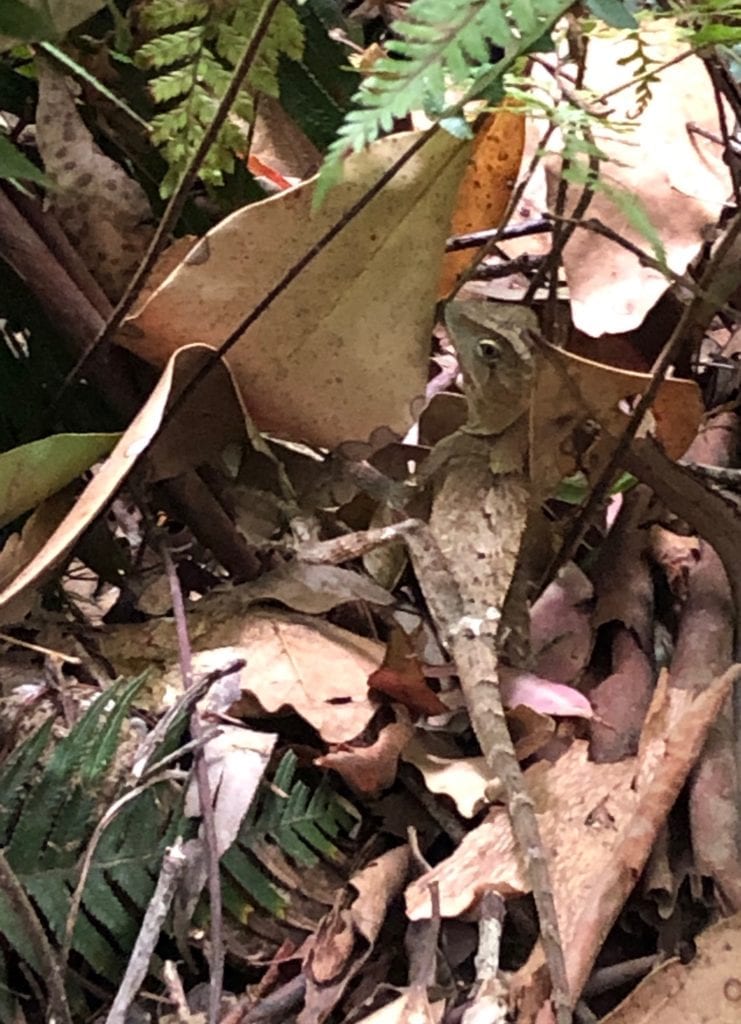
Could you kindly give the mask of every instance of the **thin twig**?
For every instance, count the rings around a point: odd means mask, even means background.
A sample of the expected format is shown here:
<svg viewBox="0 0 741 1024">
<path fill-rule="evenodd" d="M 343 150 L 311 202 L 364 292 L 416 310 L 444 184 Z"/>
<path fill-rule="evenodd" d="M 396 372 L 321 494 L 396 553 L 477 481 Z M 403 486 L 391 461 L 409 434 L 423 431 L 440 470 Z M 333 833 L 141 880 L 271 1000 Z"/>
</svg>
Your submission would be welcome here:
<svg viewBox="0 0 741 1024">
<path fill-rule="evenodd" d="M 106 1019 L 106 1024 L 125 1024 L 129 1010 L 146 976 L 152 955 L 171 905 L 178 882 L 186 866 L 182 838 L 178 836 L 174 843 L 165 853 L 156 887 L 146 912 L 123 978 Z"/>
<path fill-rule="evenodd" d="M 489 244 L 492 240 L 498 242 L 526 237 L 537 234 L 553 232 L 553 225 L 545 217 L 538 217 L 501 228 L 495 228 L 467 233 L 450 237 L 446 243 L 446 252 L 454 252 L 470 248 L 474 248 Z"/>
<path fill-rule="evenodd" d="M 195 774 L 207 857 L 210 910 L 210 942 L 209 961 L 210 979 L 208 1024 L 218 1024 L 223 986 L 224 958 L 222 904 L 218 843 L 206 760 L 202 747 L 195 755 Z M 161 547 L 165 569 L 170 589 L 177 636 L 180 665 L 184 688 L 186 692 L 193 686 L 192 655 L 183 596 L 176 569 L 168 547 L 164 542 Z M 198 741 L 202 741 L 205 731 L 197 710 L 193 710 L 190 721 L 191 735 Z"/>
<path fill-rule="evenodd" d="M 72 1019 L 65 992 L 62 965 L 52 949 L 43 926 L 34 907 L 9 863 L 4 852 L 0 849 L 0 890 L 29 937 L 40 962 L 49 998 L 50 1017 L 54 1018 L 58 1024 L 72 1024 Z"/>
</svg>

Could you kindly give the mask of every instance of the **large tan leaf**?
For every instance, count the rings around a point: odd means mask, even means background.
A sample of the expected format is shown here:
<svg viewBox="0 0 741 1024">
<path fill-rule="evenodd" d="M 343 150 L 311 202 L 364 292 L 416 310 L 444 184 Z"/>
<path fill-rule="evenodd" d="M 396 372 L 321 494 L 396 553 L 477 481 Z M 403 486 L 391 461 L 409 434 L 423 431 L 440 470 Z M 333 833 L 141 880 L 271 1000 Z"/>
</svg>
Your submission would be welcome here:
<svg viewBox="0 0 741 1024">
<path fill-rule="evenodd" d="M 413 421 L 412 401 L 424 392 L 438 272 L 457 187 L 470 147 L 439 131 L 289 285 L 230 351 L 228 360 L 256 426 L 287 438 L 333 447 L 346 440 L 365 440 L 380 426 L 403 434 Z M 314 180 L 232 214 L 210 232 L 125 325 L 118 340 L 148 360 L 161 365 L 176 348 L 194 341 L 219 346 L 268 292 L 418 138 L 416 132 L 385 138 L 347 161 L 345 181 L 331 190 L 320 209 L 312 214 Z"/>
<path fill-rule="evenodd" d="M 682 274 L 706 240 L 708 228 L 714 225 L 732 186 L 720 144 L 687 129 L 691 123 L 717 138 L 721 135 L 711 81 L 700 57 L 691 54 L 669 67 L 661 68 L 648 84 L 651 99 L 642 107 L 636 87 L 625 87 L 636 75 L 635 40 L 618 31 L 589 40 L 584 86 L 596 96 L 612 93 L 603 104 L 594 103 L 594 110 L 606 116 L 606 124 L 594 126 L 594 142 L 609 159 L 600 161 L 599 174 L 606 186 L 621 190 L 624 197 L 641 203 L 663 244 L 670 269 Z M 590 337 L 626 332 L 637 328 L 671 282 L 657 269 L 642 265 L 630 251 L 600 235 L 578 228 L 563 251 L 574 325 Z M 641 24 L 641 38 L 652 68 L 688 53 L 689 47 L 678 38 L 676 26 L 668 19 Z M 651 253 L 651 244 L 602 189 L 596 190 L 585 217 L 598 220 L 641 249 Z M 530 181 L 521 204 L 524 220 L 545 207 L 543 170 Z M 562 175 L 557 134 L 548 143 L 549 156 L 544 162 L 550 206 Z M 543 252 L 546 235 L 504 244 L 509 254 Z M 528 166 L 528 151 L 535 151 L 547 126 L 545 121 L 528 125 L 528 142 L 522 166 Z M 548 92 L 559 95 L 549 72 L 538 67 L 533 74 Z M 580 185 L 569 185 L 567 208 L 572 210 L 583 190 Z"/>
</svg>

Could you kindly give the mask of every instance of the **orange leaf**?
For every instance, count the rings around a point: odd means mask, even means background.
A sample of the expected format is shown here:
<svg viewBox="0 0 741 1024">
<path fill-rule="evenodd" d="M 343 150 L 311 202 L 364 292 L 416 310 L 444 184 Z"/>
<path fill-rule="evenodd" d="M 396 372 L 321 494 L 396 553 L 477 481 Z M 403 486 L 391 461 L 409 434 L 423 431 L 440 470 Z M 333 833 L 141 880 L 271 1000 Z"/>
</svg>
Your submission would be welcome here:
<svg viewBox="0 0 741 1024">
<path fill-rule="evenodd" d="M 458 192 L 455 210 L 451 225 L 451 234 L 456 235 L 495 227 L 500 224 L 508 205 L 518 174 L 525 140 L 525 120 L 521 115 L 508 109 L 500 109 L 488 117 L 477 133 L 472 154 Z M 448 294 L 458 277 L 471 263 L 475 250 L 464 250 L 447 254 L 444 259 L 438 293 L 441 298 Z"/>
<path fill-rule="evenodd" d="M 413 638 L 397 628 L 391 633 L 383 664 L 370 675 L 368 681 L 369 689 L 382 692 L 414 712 L 426 715 L 436 715 L 444 713 L 449 710 L 428 686 L 421 666 L 414 650 Z"/>
</svg>

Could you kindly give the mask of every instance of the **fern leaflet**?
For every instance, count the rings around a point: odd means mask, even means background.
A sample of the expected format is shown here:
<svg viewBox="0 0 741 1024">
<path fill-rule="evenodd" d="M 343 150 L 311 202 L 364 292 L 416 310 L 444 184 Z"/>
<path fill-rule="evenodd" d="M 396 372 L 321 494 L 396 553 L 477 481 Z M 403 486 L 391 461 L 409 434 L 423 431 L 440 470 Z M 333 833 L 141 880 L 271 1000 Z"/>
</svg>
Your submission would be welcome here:
<svg viewBox="0 0 741 1024">
<path fill-rule="evenodd" d="M 146 0 L 140 15 L 143 26 L 153 36 L 138 49 L 136 59 L 140 66 L 155 72 L 150 82 L 150 90 L 157 106 L 169 105 L 152 119 L 152 140 L 160 147 L 169 167 L 160 189 L 163 196 L 171 194 L 188 162 L 200 143 L 228 86 L 264 4 L 264 0 L 226 0 L 215 5 L 203 0 Z M 224 174 L 233 170 L 236 155 L 245 149 L 247 128 L 253 117 L 253 97 L 259 92 L 278 97 L 278 67 L 281 54 L 298 61 L 303 52 L 303 29 L 297 14 L 285 2 L 278 5 L 232 110 L 232 115 L 221 128 L 200 170 L 200 178 L 209 184 L 221 185 Z"/>
<path fill-rule="evenodd" d="M 395 37 L 388 45 L 388 54 L 378 60 L 356 94 L 356 108 L 350 111 L 335 141 L 328 152 L 324 170 L 325 179 L 335 175 L 340 161 L 348 152 L 357 152 L 392 128 L 394 120 L 420 109 L 444 110 L 446 88 L 464 89 L 469 97 L 480 96 L 490 89 L 517 57 L 529 51 L 572 4 L 562 0 L 413 0 L 403 17 L 392 24 Z M 491 65 L 490 46 L 500 47 L 505 56 L 495 65 Z"/>
</svg>

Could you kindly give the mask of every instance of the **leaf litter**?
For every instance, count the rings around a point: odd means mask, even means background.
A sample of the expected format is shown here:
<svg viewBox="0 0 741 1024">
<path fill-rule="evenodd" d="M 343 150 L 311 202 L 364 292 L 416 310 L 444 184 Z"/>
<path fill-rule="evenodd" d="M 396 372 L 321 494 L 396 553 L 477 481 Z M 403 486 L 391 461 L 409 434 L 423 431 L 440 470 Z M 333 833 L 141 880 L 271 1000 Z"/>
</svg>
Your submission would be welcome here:
<svg viewBox="0 0 741 1024">
<path fill-rule="evenodd" d="M 317 223 L 295 227 L 310 199 L 310 183 L 234 214 L 179 261 L 125 326 L 120 339 L 166 369 L 144 408 L 79 496 L 48 497 L 4 550 L 0 608 L 8 624 L 20 622 L 41 583 L 53 577 L 122 485 L 132 492 L 205 464 L 229 480 L 229 445 L 262 460 L 260 486 L 223 490 L 254 554 L 255 578 L 234 585 L 191 535 L 179 567 L 188 609 L 188 671 L 204 690 L 198 696 L 218 855 L 242 840 L 244 815 L 262 811 L 269 800 L 297 802 L 294 831 L 276 821 L 252 850 L 273 881 L 246 880 L 233 854 L 224 885 L 227 953 L 233 965 L 268 964 L 287 940 L 302 983 L 302 1024 L 328 1019 L 405 1020 L 443 1018 L 446 1002 L 428 1000 L 401 965 L 404 930 L 412 947 L 427 927 L 449 947 L 483 925 L 487 896 L 502 896 L 526 927 L 500 954 L 519 1021 L 535 1020 L 546 992 L 523 864 L 496 786 L 473 741 L 455 681 L 455 666 L 434 658 L 429 626 L 405 634 L 399 624 L 412 608 L 426 619 L 413 576 L 403 562 L 386 590 L 365 574 L 350 531 L 378 525 L 378 509 L 395 509 L 395 480 L 379 472 L 387 430 L 402 435 L 415 418 L 428 373 L 427 347 L 436 280 L 464 149 L 443 141 L 399 181 L 399 191 L 355 226 L 355 234 L 278 305 L 211 377 L 211 385 L 167 422 L 167 409 L 209 351 L 192 342 L 218 343 L 242 314 L 232 300 L 267 237 L 276 262 L 250 281 L 245 310 L 321 230 Z M 722 565 L 706 542 L 683 536 L 684 525 L 641 484 L 626 495 L 612 529 L 602 515 L 576 563 L 569 562 L 530 608 L 531 666 L 502 672 L 503 694 L 548 854 L 572 993 L 588 992 L 592 970 L 659 946 L 659 929 L 636 882 L 674 814 L 685 814 L 690 830 L 674 846 L 690 864 L 673 898 L 677 940 L 664 947 L 669 956 L 693 940 L 699 952 L 690 965 L 669 960 L 604 1019 L 628 1023 L 643 1016 L 697 1019 L 696 1006 L 714 1005 L 720 1021 L 738 999 L 725 957 L 738 941 L 738 916 L 691 935 L 683 922 L 691 911 L 739 908 L 741 892 L 734 842 L 737 808 L 729 716 L 735 615 Z M 146 619 L 131 591 L 133 621 L 82 627 L 63 612 L 38 611 L 23 623 L 48 670 L 53 650 L 83 650 L 88 673 L 97 679 L 150 674 L 135 703 L 149 719 L 178 715 L 194 696 L 183 690 L 183 638 L 169 614 Z M 586 419 L 569 379 L 607 433 L 619 434 L 626 420 L 624 404 L 649 386 L 649 376 L 564 355 L 559 368 L 546 361 L 536 384 L 530 469 L 543 480 L 605 464 L 599 447 L 580 462 L 572 440 Z M 564 255 L 574 321 L 589 335 L 638 327 L 668 283 L 651 272 L 632 274 L 585 231 Z M 704 414 L 696 383 L 669 379 L 653 405 L 655 435 L 671 458 L 684 456 Z M 355 813 L 355 829 L 319 831 L 289 778 L 284 791 L 275 784 L 276 754 L 292 749 L 313 785 L 320 776 Z M 400 135 L 353 159 L 348 193 L 331 196 L 324 215 L 330 222 L 410 140 Z M 297 441 L 327 448 L 370 439 L 357 462 L 374 471 L 341 502 L 326 497 L 347 470 L 315 450 L 287 447 Z M 717 166 L 713 192 L 688 228 L 690 241 L 676 237 L 676 218 L 662 218 L 657 226 L 674 269 L 684 271 L 702 241 L 696 219 L 716 219 Z M 318 538 L 343 543 L 352 569 L 301 562 L 301 544 Z M 189 872 L 192 903 L 206 881 L 203 833 L 192 838 L 202 859 Z M 398 272 L 411 239 L 421 252 L 413 281 Z M 463 1004 L 442 974 L 425 979 L 454 1006 Z M 396 453 L 415 462 L 425 450 L 396 441 Z M 269 516 L 256 509 L 258 491 L 276 496 Z M 602 275 L 606 265 L 620 292 L 608 300 Z M 185 810 L 196 814 L 200 806 L 192 781 Z M 268 438 L 258 447 L 246 407 Z M 702 878 L 712 880 L 716 896 L 699 895 Z M 401 223 L 389 249 L 377 240 Z M 284 338 L 286 358 L 275 359 L 274 340 Z M 619 918 L 632 913 L 643 921 L 640 931 Z M 704 450 L 701 461 L 724 461 L 725 455 Z M 655 100 L 666 110 L 667 77 Z M 657 655 L 659 626 L 669 646 Z M 472 987 L 471 959 L 460 976 Z M 654 111 L 638 123 L 650 133 Z M 326 362 L 338 337 L 337 362 Z M 565 513 L 550 501 L 556 523 Z"/>
</svg>

